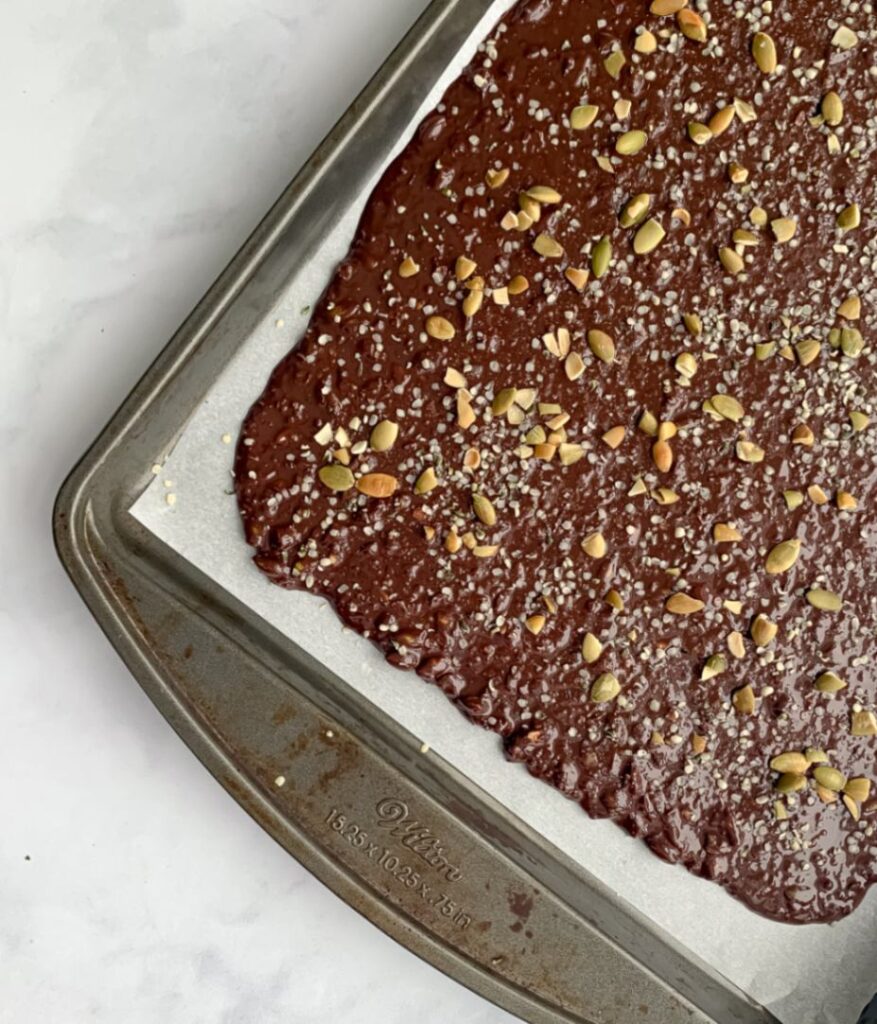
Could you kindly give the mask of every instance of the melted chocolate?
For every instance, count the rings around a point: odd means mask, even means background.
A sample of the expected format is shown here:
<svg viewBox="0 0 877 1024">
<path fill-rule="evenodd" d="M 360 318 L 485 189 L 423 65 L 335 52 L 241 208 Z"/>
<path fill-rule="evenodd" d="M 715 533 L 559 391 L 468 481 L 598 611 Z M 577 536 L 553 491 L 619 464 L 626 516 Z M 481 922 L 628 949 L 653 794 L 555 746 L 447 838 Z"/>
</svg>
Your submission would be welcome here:
<svg viewBox="0 0 877 1024">
<path fill-rule="evenodd" d="M 758 5 L 712 0 L 701 43 L 697 20 L 650 14 L 646 0 L 527 0 L 513 8 L 383 177 L 303 340 L 280 364 L 246 421 L 237 455 L 236 494 L 256 563 L 274 582 L 327 596 L 345 622 L 380 646 L 389 660 L 434 682 L 474 721 L 500 734 L 507 753 L 598 817 L 610 817 L 664 858 L 718 883 L 759 913 L 788 922 L 832 921 L 852 911 L 877 876 L 876 802 L 864 781 L 874 778 L 877 738 L 869 733 L 877 700 L 877 600 L 872 583 L 877 562 L 877 449 L 861 414 L 874 414 L 877 163 L 875 17 L 865 5 L 825 0 L 774 0 L 769 15 Z M 649 215 L 667 232 L 656 249 L 639 256 L 619 213 L 639 193 L 651 196 Z M 340 485 L 397 484 L 388 498 L 328 488 L 317 472 L 332 463 Z M 769 551 L 792 538 L 801 541 L 794 565 L 775 575 L 765 570 Z M 774 40 L 779 67 L 767 75 L 751 55 L 758 30 Z M 735 118 L 700 146 L 690 136 L 736 98 Z M 598 328 L 615 340 L 611 363 L 592 355 L 587 332 Z M 392 448 L 372 450 L 372 429 L 386 419 L 399 428 Z M 751 627 L 761 613 L 779 628 L 769 646 L 756 646 Z M 819 113 L 829 89 L 843 101 L 842 121 L 830 126 Z M 620 156 L 615 143 L 630 129 L 648 133 L 641 151 Z M 843 599 L 839 612 L 815 608 L 806 595 L 818 588 Z M 779 753 L 810 753 L 783 779 L 770 763 Z M 612 243 L 612 263 L 599 278 L 591 267 L 602 238 Z M 572 128 L 571 112 L 585 103 L 600 108 L 590 127 Z M 523 190 L 548 186 L 522 205 L 539 223 L 515 222 Z M 858 202 L 860 226 L 841 232 L 837 216 Z M 717 394 L 738 400 L 744 416 L 720 417 Z M 835 694 L 814 686 L 827 670 L 847 684 Z M 587 632 L 603 644 L 598 661 L 582 657 Z M 437 315 L 454 331 L 442 341 L 425 330 Z M 674 614 L 674 593 L 693 598 L 691 615 Z M 740 540 L 716 541 L 716 524 L 732 524 Z M 480 289 L 481 309 L 467 318 L 461 304 Z M 565 272 L 591 270 L 580 292 Z M 617 448 L 602 438 L 614 426 L 625 429 Z M 835 791 L 848 779 L 859 779 L 845 799 Z M 769 45 L 759 39 L 759 53 L 769 70 Z M 659 422 L 670 453 L 652 437 Z M 476 517 L 473 494 L 490 500 Z"/>
</svg>

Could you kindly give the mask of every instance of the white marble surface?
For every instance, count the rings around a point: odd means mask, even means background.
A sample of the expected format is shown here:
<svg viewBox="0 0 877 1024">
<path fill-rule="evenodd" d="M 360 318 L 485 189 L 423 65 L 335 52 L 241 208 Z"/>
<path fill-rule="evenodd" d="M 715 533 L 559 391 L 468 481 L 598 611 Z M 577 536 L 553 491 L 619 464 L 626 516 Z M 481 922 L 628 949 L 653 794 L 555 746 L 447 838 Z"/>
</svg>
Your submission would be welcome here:
<svg viewBox="0 0 877 1024">
<path fill-rule="evenodd" d="M 92 622 L 57 564 L 50 542 L 50 507 L 62 477 L 268 206 L 423 6 L 424 0 L 44 0 L 0 0 L 0 441 L 4 455 L 0 534 L 0 1022 L 12 1024 L 178 1024 L 316 1024 L 343 1019 L 358 1024 L 493 1024 L 512 1020 L 414 958 L 357 916 L 292 861 L 213 782 L 154 711 Z"/>
</svg>

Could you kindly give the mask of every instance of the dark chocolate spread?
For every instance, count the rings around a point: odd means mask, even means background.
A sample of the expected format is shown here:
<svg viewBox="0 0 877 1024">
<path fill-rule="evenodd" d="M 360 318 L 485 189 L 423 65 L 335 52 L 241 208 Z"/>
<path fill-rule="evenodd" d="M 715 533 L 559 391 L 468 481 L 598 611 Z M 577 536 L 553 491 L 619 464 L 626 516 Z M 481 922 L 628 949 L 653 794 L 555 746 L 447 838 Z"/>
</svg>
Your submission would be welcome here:
<svg viewBox="0 0 877 1024">
<path fill-rule="evenodd" d="M 877 566 L 874 325 L 877 320 L 877 17 L 869 4 L 847 0 L 698 1 L 526 0 L 512 9 L 383 177 L 302 342 L 279 365 L 245 423 L 237 454 L 236 493 L 256 563 L 274 582 L 328 597 L 344 621 L 383 649 L 389 661 L 435 682 L 472 721 L 500 734 L 507 754 L 598 817 L 610 817 L 662 857 L 715 881 L 759 913 L 787 922 L 827 922 L 851 912 L 877 877 L 877 801 L 870 785 L 877 767 Z"/>
</svg>

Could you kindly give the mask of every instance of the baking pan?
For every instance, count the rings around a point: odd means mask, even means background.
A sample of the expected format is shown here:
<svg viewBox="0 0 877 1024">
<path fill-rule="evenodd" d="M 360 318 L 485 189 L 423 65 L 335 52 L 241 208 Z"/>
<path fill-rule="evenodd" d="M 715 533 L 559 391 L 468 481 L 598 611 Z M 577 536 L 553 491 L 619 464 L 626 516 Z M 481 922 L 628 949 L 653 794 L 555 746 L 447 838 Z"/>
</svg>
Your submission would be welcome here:
<svg viewBox="0 0 877 1024">
<path fill-rule="evenodd" d="M 498 804 L 438 757 L 421 755 L 420 742 L 285 637 L 164 545 L 128 513 L 151 479 L 151 467 L 169 451 L 215 378 L 339 214 L 338 196 L 361 193 L 418 103 L 489 8 L 491 0 L 435 0 L 293 182 L 130 395 L 61 488 L 55 512 L 55 538 L 62 561 L 90 609 L 141 685 L 189 747 L 238 802 L 297 859 L 377 926 L 459 981 L 529 1022 L 728 1022 L 767 1022 L 775 1019 Z"/>
</svg>

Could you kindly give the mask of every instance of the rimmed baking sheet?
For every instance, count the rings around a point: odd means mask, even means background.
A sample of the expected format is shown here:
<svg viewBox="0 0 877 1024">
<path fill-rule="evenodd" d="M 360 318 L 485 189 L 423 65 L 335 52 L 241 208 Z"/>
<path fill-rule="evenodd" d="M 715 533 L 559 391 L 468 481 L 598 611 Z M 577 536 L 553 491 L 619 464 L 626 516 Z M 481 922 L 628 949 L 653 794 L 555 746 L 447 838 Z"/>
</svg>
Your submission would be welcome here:
<svg viewBox="0 0 877 1024">
<path fill-rule="evenodd" d="M 792 927 L 761 919 L 716 886 L 662 862 L 611 822 L 593 822 L 575 805 L 503 758 L 498 738 L 470 726 L 439 691 L 410 674 L 392 669 L 368 642 L 343 628 L 326 602 L 306 594 L 287 592 L 269 584 L 252 564 L 241 530 L 230 482 L 234 447 L 242 417 L 261 391 L 272 368 L 304 331 L 310 306 L 316 302 L 349 243 L 372 185 L 356 195 L 339 196 L 331 227 L 318 251 L 310 254 L 306 270 L 292 273 L 283 299 L 265 314 L 217 379 L 167 459 L 157 453 L 156 478 L 132 508 L 133 515 L 166 544 L 333 671 L 548 840 L 660 926 L 666 932 L 787 1024 L 853 1024 L 874 990 L 877 973 L 877 896 L 872 892 L 855 914 L 833 926 Z M 399 127 L 395 147 L 384 154 L 384 167 L 410 135 L 413 127 L 434 105 L 511 2 L 494 2 L 433 90 Z"/>
</svg>

